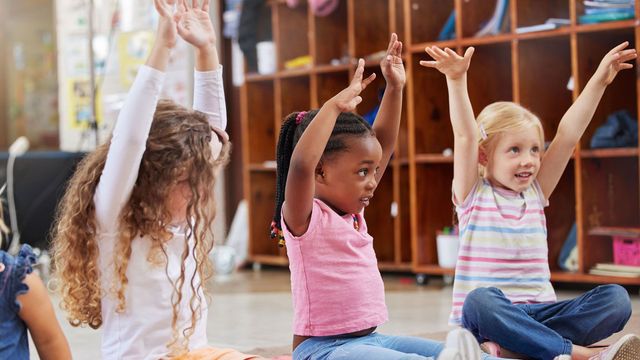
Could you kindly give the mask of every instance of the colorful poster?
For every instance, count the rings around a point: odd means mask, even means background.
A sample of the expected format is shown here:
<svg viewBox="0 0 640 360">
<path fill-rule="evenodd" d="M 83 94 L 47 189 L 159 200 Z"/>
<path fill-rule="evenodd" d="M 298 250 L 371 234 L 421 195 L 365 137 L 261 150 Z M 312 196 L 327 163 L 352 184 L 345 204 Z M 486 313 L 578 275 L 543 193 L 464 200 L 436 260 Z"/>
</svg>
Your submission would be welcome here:
<svg viewBox="0 0 640 360">
<path fill-rule="evenodd" d="M 75 78 L 67 80 L 68 112 L 68 121 L 72 129 L 89 129 L 92 121 L 91 96 L 91 87 L 89 79 L 83 78 Z M 100 91 L 98 88 L 96 95 L 96 120 L 99 125 L 102 121 L 102 104 Z"/>
<path fill-rule="evenodd" d="M 150 31 L 136 31 L 136 32 L 119 33 L 117 42 L 119 71 L 121 84 L 127 88 L 132 84 L 140 66 L 145 62 L 151 50 L 154 39 L 154 32 Z"/>
</svg>

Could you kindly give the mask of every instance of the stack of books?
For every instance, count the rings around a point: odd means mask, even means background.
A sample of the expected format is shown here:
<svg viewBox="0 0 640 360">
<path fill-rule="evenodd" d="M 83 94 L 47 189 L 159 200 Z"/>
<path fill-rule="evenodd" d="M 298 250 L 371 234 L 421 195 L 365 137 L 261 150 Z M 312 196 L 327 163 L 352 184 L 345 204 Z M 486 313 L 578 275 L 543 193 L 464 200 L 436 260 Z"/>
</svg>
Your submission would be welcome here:
<svg viewBox="0 0 640 360">
<path fill-rule="evenodd" d="M 640 266 L 623 265 L 611 263 L 597 263 L 589 272 L 590 274 L 608 276 L 628 277 L 633 278 L 640 278 Z"/>
<path fill-rule="evenodd" d="M 585 9 L 584 14 L 580 16 L 578 20 L 580 24 L 586 24 L 633 19 L 635 16 L 635 11 L 634 6 L 635 0 L 584 0 Z"/>
<path fill-rule="evenodd" d="M 518 27 L 515 32 L 519 34 L 524 33 L 543 31 L 552 30 L 556 29 L 562 26 L 567 26 L 571 24 L 569 19 L 555 18 L 550 18 L 545 21 L 545 23 L 528 26 L 522 27 Z"/>
</svg>

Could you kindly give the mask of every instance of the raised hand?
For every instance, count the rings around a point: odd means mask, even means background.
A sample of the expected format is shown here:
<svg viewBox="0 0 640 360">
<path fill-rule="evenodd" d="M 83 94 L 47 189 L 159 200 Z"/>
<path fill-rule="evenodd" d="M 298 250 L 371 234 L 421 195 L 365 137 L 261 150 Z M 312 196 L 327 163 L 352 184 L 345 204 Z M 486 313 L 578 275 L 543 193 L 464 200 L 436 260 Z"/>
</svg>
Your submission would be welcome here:
<svg viewBox="0 0 640 360">
<path fill-rule="evenodd" d="M 176 23 L 174 19 L 173 8 L 177 0 L 154 0 L 154 5 L 160 17 L 158 25 L 157 34 L 156 45 L 170 49 L 174 47 L 177 41 L 177 34 Z"/>
<path fill-rule="evenodd" d="M 425 51 L 436 61 L 420 61 L 420 66 L 435 68 L 445 75 L 449 79 L 453 80 L 458 79 L 466 73 L 469 67 L 472 56 L 474 52 L 474 48 L 470 47 L 467 49 L 463 57 L 447 47 L 443 50 L 435 46 L 425 48 Z"/>
<path fill-rule="evenodd" d="M 637 58 L 637 54 L 635 49 L 629 49 L 625 50 L 629 44 L 629 42 L 625 41 L 612 49 L 604 56 L 597 69 L 593 77 L 601 82 L 605 85 L 609 85 L 614 79 L 620 70 L 633 68 L 633 64 L 626 62 Z"/>
<path fill-rule="evenodd" d="M 180 2 L 179 7 L 179 12 L 174 16 L 177 23 L 177 30 L 179 35 L 187 42 L 191 44 L 198 49 L 204 49 L 215 46 L 216 40 L 216 36 L 209 15 L 209 0 L 203 0 L 201 5 L 198 6 L 199 0 L 192 0 L 190 5 L 188 0 L 177 0 Z"/>
<path fill-rule="evenodd" d="M 353 78 L 349 86 L 333 97 L 331 100 L 341 112 L 349 112 L 355 110 L 356 106 L 363 100 L 359 95 L 375 78 L 377 74 L 373 73 L 365 79 L 363 79 L 365 61 L 363 59 L 359 59 L 357 67 Z"/>
<path fill-rule="evenodd" d="M 386 55 L 382 60 L 380 64 L 382 72 L 388 86 L 403 87 L 406 82 L 406 76 L 401 55 L 402 51 L 402 42 L 398 41 L 397 33 L 392 33 Z"/>
</svg>

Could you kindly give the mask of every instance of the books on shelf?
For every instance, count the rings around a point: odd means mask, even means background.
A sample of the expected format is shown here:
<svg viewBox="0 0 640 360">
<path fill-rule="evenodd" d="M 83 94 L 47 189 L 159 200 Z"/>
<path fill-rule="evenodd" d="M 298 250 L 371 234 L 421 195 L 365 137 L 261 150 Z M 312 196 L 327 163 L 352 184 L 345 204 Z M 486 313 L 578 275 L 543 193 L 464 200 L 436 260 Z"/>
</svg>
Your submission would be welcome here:
<svg viewBox="0 0 640 360">
<path fill-rule="evenodd" d="M 496 6 L 494 12 L 492 16 L 485 24 L 474 36 L 478 37 L 490 35 L 496 35 L 500 33 L 505 21 L 508 5 L 508 0 L 496 0 Z"/>
<path fill-rule="evenodd" d="M 455 29 L 455 10 L 452 10 L 452 11 L 442 28 L 439 34 L 437 39 L 438 41 L 442 41 L 454 39 L 456 38 Z"/>
<path fill-rule="evenodd" d="M 634 10 L 626 12 L 609 12 L 594 14 L 587 14 L 579 16 L 579 24 L 588 24 L 605 22 L 614 21 L 619 21 L 624 20 L 633 19 L 635 15 Z"/>
<path fill-rule="evenodd" d="M 618 1 L 612 0 L 605 1 L 591 0 L 584 0 L 584 5 L 588 7 L 607 8 L 626 8 L 633 7 L 634 1 L 632 0 L 626 0 Z"/>
<path fill-rule="evenodd" d="M 636 278 L 640 278 L 640 266 L 621 265 L 612 263 L 597 263 L 593 268 L 589 270 L 589 273 L 594 275 L 611 276 L 625 277 Z"/>
<path fill-rule="evenodd" d="M 517 28 L 515 32 L 519 34 L 533 32 L 552 30 L 556 29 L 562 26 L 570 25 L 570 20 L 568 19 L 550 18 L 545 21 L 545 23 L 528 26 L 522 27 Z"/>
<path fill-rule="evenodd" d="M 583 2 L 585 6 L 584 15 L 579 15 L 578 22 L 581 24 L 589 24 L 612 21 L 617 21 L 631 19 L 635 17 L 635 0 L 584 0 Z"/>
</svg>

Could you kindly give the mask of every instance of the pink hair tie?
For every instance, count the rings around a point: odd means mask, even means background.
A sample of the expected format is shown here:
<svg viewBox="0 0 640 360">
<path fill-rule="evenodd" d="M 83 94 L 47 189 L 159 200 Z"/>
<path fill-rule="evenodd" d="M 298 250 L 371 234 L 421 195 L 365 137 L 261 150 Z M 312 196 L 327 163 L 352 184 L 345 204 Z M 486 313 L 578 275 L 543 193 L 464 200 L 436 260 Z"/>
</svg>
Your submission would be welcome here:
<svg viewBox="0 0 640 360">
<path fill-rule="evenodd" d="M 302 121 L 304 117 L 307 113 L 306 111 L 301 111 L 303 112 L 299 112 L 296 117 L 296 125 L 299 125 Z"/>
</svg>

